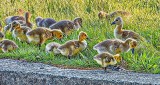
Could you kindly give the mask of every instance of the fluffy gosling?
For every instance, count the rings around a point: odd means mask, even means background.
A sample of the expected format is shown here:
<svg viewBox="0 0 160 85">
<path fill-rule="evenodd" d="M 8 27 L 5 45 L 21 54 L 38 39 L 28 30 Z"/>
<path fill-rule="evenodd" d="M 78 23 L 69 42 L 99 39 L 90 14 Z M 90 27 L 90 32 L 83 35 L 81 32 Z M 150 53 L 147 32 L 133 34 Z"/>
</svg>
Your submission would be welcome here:
<svg viewBox="0 0 160 85">
<path fill-rule="evenodd" d="M 9 51 L 10 51 L 14 50 L 18 48 L 18 44 L 17 46 L 16 43 L 13 41 L 5 39 L 6 40 L 1 40 L 0 43 L 0 50 L 1 50 L 5 53 Z"/>
<path fill-rule="evenodd" d="M 60 29 L 65 35 L 69 35 L 73 30 L 79 30 L 80 27 L 82 27 L 82 18 L 78 17 L 73 20 L 74 21 L 68 20 L 62 20 L 56 23 L 51 25 L 49 28 L 52 29 Z"/>
<path fill-rule="evenodd" d="M 61 31 L 57 29 L 52 30 L 42 27 L 38 27 L 38 28 L 31 31 L 26 34 L 29 41 L 29 42 L 33 42 L 38 45 L 39 45 L 39 50 L 41 46 L 43 43 L 46 43 L 44 42 L 55 37 L 59 38 L 57 39 L 62 39 L 63 35 L 62 31 Z"/>
<path fill-rule="evenodd" d="M 122 58 L 119 54 L 113 55 L 107 52 L 105 52 L 95 55 L 93 59 L 100 65 L 104 68 L 104 72 L 105 70 L 106 72 L 107 66 L 112 65 L 118 64 L 116 63 L 119 62 L 123 59 Z"/>
<path fill-rule="evenodd" d="M 82 18 L 78 17 L 77 17 L 73 20 L 74 26 L 74 28 L 77 30 L 79 30 L 80 27 L 81 29 L 82 25 Z"/>
<path fill-rule="evenodd" d="M 132 50 L 133 55 L 134 53 L 134 49 L 137 45 L 137 41 L 131 38 L 126 39 L 125 41 L 123 41 L 119 39 L 108 39 L 97 44 L 92 48 L 97 51 L 99 53 L 108 52 L 112 54 L 117 54 L 123 52 L 128 52 L 131 48 Z"/>
<path fill-rule="evenodd" d="M 47 44 L 45 49 L 46 53 L 50 53 L 53 52 L 56 56 L 56 54 L 60 54 L 60 51 L 57 49 L 60 45 L 61 47 L 61 44 L 54 42 L 49 43 Z"/>
<path fill-rule="evenodd" d="M 123 40 L 125 40 L 129 38 L 132 38 L 138 41 L 144 41 L 144 39 L 137 33 L 130 30 L 122 30 L 123 26 L 123 21 L 121 17 L 119 17 L 115 18 L 115 19 L 112 23 L 111 25 L 115 25 L 113 24 L 117 25 L 115 29 L 114 30 L 114 34 L 115 38 Z"/>
<path fill-rule="evenodd" d="M 70 58 L 70 57 L 80 52 L 86 48 L 87 46 L 86 38 L 87 40 L 88 38 L 88 37 L 87 33 L 83 32 L 80 32 L 78 38 L 78 40 L 70 40 L 65 43 L 62 45 L 58 47 L 58 49 L 61 53 L 63 55 L 68 57 L 69 60 Z"/>
<path fill-rule="evenodd" d="M 31 31 L 31 28 L 30 28 L 26 26 L 21 26 L 19 22 L 15 21 L 13 21 L 11 25 L 11 28 L 13 28 L 13 33 L 12 34 L 15 39 L 17 37 L 19 41 L 29 43 L 28 39 L 26 35 L 27 32 Z"/>
</svg>

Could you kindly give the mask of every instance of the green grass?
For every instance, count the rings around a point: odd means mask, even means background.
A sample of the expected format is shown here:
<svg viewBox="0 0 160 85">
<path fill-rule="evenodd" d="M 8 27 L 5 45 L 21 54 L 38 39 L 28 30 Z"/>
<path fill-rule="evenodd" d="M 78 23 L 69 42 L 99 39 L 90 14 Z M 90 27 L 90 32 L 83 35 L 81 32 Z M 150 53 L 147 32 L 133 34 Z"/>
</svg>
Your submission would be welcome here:
<svg viewBox="0 0 160 85">
<path fill-rule="evenodd" d="M 17 45 L 18 43 L 19 49 L 9 53 L 0 53 L 0 58 L 10 58 L 15 59 L 26 60 L 32 62 L 40 62 L 50 64 L 67 66 L 81 68 L 81 67 L 86 68 L 90 67 L 91 68 L 99 68 L 100 66 L 93 60 L 93 56 L 97 54 L 92 48 L 95 44 L 106 39 L 114 38 L 113 33 L 115 26 L 110 25 L 113 19 L 111 21 L 103 20 L 99 20 L 97 16 L 98 12 L 102 10 L 106 12 L 111 12 L 117 10 L 125 10 L 131 13 L 132 17 L 129 19 L 124 18 L 124 28 L 122 29 L 132 30 L 138 33 L 145 38 L 149 42 L 140 50 L 144 51 L 142 55 L 138 55 L 138 53 L 132 56 L 131 52 L 121 54 L 123 58 L 128 64 L 128 69 L 133 70 L 139 72 L 156 73 L 160 73 L 160 55 L 155 54 L 156 51 L 160 51 L 160 22 L 159 24 L 160 18 L 160 1 L 156 0 L 150 1 L 152 0 L 127 0 L 129 1 L 123 0 L 39 0 L 35 1 L 27 0 L 11 0 L 9 3 L 9 0 L 5 0 L 0 2 L 0 9 L 1 7 L 0 16 L 3 26 L 5 17 L 12 15 L 16 15 L 15 9 L 21 8 L 32 13 L 32 17 L 31 21 L 35 24 L 35 20 L 36 16 L 41 16 L 45 18 L 50 17 L 54 18 L 57 21 L 67 19 L 72 20 L 76 17 L 83 17 L 83 27 L 77 32 L 73 32 L 68 38 L 64 37 L 63 42 L 59 42 L 58 40 L 54 40 L 55 42 L 62 43 L 70 39 L 77 39 L 78 34 L 81 30 L 87 32 L 92 41 L 93 42 L 88 42 L 88 48 L 81 53 L 88 58 L 86 59 L 79 55 L 78 55 L 69 60 L 65 57 L 60 55 L 55 56 L 52 54 L 46 54 L 44 50 L 46 45 L 43 45 L 41 51 L 34 45 L 28 45 L 24 43 L 21 43 L 16 40 Z M 9 33 L 6 36 L 6 38 L 14 40 Z M 54 41 L 51 40 L 46 42 L 48 43 Z M 34 29 L 36 27 L 34 24 Z"/>
</svg>

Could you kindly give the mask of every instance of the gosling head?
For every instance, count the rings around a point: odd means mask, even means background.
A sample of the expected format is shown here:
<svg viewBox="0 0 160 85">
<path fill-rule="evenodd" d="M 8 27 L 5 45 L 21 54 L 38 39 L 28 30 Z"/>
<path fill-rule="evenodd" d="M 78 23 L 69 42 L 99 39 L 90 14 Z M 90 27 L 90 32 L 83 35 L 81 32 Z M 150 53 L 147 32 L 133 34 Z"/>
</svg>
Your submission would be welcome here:
<svg viewBox="0 0 160 85">
<path fill-rule="evenodd" d="M 130 48 L 133 48 L 137 47 L 137 42 L 138 41 L 134 40 L 130 42 Z"/>
<path fill-rule="evenodd" d="M 52 35 L 59 39 L 60 41 L 63 37 L 63 34 L 61 30 L 54 29 L 53 31 L 52 29 Z"/>
<path fill-rule="evenodd" d="M 127 39 L 126 39 L 125 43 L 129 44 L 129 45 L 131 49 L 137 47 L 137 41 L 135 39 L 129 38 Z"/>
<path fill-rule="evenodd" d="M 13 21 L 11 24 L 11 29 L 12 27 L 11 31 L 14 29 L 12 28 L 16 29 L 20 28 L 20 23 L 17 21 Z"/>
<path fill-rule="evenodd" d="M 98 14 L 99 19 L 101 19 L 106 16 L 107 13 L 103 11 L 100 11 Z"/>
<path fill-rule="evenodd" d="M 37 26 L 38 26 L 38 23 L 44 19 L 41 17 L 36 17 L 35 21 Z"/>
<path fill-rule="evenodd" d="M 19 15 L 23 15 L 24 11 L 23 9 L 17 9 L 18 16 Z"/>
<path fill-rule="evenodd" d="M 75 18 L 73 22 L 74 22 L 74 26 L 76 30 L 77 29 L 78 30 L 81 26 L 82 28 L 82 18 L 78 17 L 76 18 Z"/>
<path fill-rule="evenodd" d="M 85 39 L 89 39 L 87 33 L 86 33 L 82 31 L 80 32 L 78 37 L 79 41 L 84 41 Z"/>
<path fill-rule="evenodd" d="M 129 38 L 127 39 L 126 39 L 125 43 L 129 43 L 130 49 L 132 50 L 132 54 L 134 54 L 134 48 L 138 47 L 137 46 L 137 41 L 135 39 Z"/>
<path fill-rule="evenodd" d="M 117 62 L 121 62 L 122 61 L 122 57 L 118 54 L 117 54 L 113 56 Z"/>
<path fill-rule="evenodd" d="M 116 17 L 118 18 L 115 18 L 113 22 L 112 21 L 111 25 L 117 24 L 115 25 L 122 25 L 123 21 L 121 17 Z"/>
</svg>

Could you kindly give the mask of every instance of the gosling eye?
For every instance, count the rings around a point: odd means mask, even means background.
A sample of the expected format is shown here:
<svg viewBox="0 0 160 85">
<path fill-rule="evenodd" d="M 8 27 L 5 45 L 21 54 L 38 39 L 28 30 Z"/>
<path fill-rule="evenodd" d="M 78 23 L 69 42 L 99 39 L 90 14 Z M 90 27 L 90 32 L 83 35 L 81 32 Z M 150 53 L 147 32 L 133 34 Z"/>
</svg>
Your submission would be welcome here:
<svg viewBox="0 0 160 85">
<path fill-rule="evenodd" d="M 118 20 L 119 19 L 115 20 L 118 21 Z"/>
<path fill-rule="evenodd" d="M 62 35 L 58 36 L 61 37 L 62 37 Z"/>
</svg>

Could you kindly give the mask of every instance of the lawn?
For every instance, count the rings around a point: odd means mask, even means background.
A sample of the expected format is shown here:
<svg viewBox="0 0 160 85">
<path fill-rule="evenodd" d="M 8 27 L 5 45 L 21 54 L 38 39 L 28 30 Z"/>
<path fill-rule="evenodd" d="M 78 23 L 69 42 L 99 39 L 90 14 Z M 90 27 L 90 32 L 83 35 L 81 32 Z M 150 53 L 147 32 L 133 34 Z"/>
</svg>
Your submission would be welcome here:
<svg viewBox="0 0 160 85">
<path fill-rule="evenodd" d="M 40 62 L 48 64 L 57 65 L 74 68 L 95 68 L 99 69 L 101 67 L 93 60 L 93 56 L 98 53 L 92 49 L 94 45 L 106 39 L 114 39 L 113 31 L 116 26 L 111 26 L 111 22 L 112 22 L 114 18 L 110 20 L 104 20 L 106 19 L 100 20 L 98 18 L 98 12 L 102 10 L 109 13 L 118 10 L 124 10 L 131 13 L 133 15 L 129 19 L 124 17 L 123 16 L 124 24 L 123 29 L 132 30 L 138 33 L 146 39 L 148 43 L 144 43 L 144 47 L 140 49 L 144 53 L 140 56 L 136 51 L 134 55 L 132 55 L 131 52 L 120 54 L 127 63 L 126 69 L 133 70 L 138 72 L 153 73 L 160 73 L 160 16 L 160 1 L 158 0 L 101 0 L 38 0 L 34 1 L 30 0 L 5 0 L 0 2 L 0 9 L 1 7 L 0 15 L 0 19 L 3 26 L 5 26 L 4 21 L 5 17 L 15 15 L 18 13 L 14 11 L 20 8 L 33 14 L 31 20 L 34 24 L 33 30 L 36 28 L 35 19 L 38 15 L 45 18 L 49 17 L 53 18 L 57 21 L 66 19 L 68 20 L 72 20 L 76 17 L 81 17 L 83 20 L 83 27 L 78 31 L 74 31 L 69 37 L 64 37 L 62 42 L 58 40 L 54 40 L 54 41 L 62 44 L 68 40 L 73 39 L 77 39 L 80 31 L 85 31 L 91 39 L 91 41 L 88 41 L 88 45 L 87 49 L 82 52 L 82 53 L 71 58 L 70 60 L 65 57 L 61 55 L 48 54 L 44 51 L 45 49 L 45 45 L 43 45 L 41 50 L 38 50 L 38 47 L 32 44 L 28 45 L 29 44 L 19 42 L 18 40 L 14 40 L 9 32 L 6 34 L 6 38 L 13 40 L 19 45 L 19 49 L 8 53 L 0 53 L 0 58 L 9 58 L 14 59 L 25 60 L 31 62 Z M 50 40 L 45 43 L 53 42 L 53 40 Z M 85 56 L 85 58 L 81 56 Z"/>
</svg>

